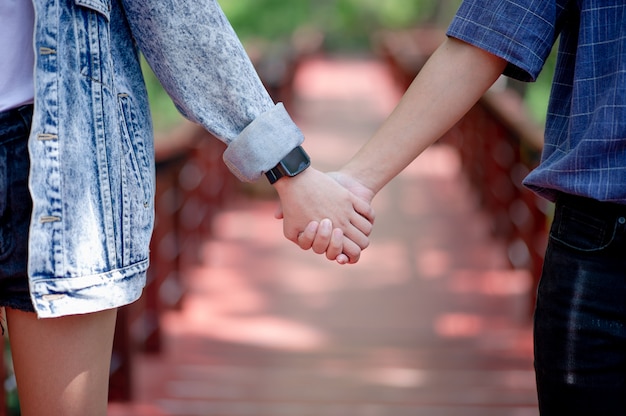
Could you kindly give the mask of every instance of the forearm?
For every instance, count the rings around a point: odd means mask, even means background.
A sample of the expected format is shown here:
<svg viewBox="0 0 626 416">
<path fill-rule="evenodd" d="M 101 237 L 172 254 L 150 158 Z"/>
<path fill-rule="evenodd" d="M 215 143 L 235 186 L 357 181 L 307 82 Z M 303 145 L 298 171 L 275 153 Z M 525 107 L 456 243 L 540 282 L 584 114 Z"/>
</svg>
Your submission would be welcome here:
<svg viewBox="0 0 626 416">
<path fill-rule="evenodd" d="M 373 192 L 376 193 L 415 159 L 418 155 L 450 129 L 478 100 L 491 85 L 497 80 L 506 65 L 505 61 L 480 49 L 455 39 L 447 39 L 432 56 L 410 86 L 396 108 L 374 135 L 340 171 L 356 179 Z"/>
<path fill-rule="evenodd" d="M 218 2 L 214 0 L 199 2 L 192 0 L 164 0 L 156 2 L 148 2 L 141 0 L 123 0 L 126 14 L 139 48 L 180 111 L 188 118 L 206 127 L 220 139 L 228 143 L 258 116 L 271 109 L 273 103 L 261 82 L 240 41 L 221 9 Z"/>
<path fill-rule="evenodd" d="M 202 126 L 229 146 L 223 156 L 229 169 L 242 181 L 255 181 L 267 170 L 271 168 L 292 149 L 302 143 L 304 137 L 281 104 L 275 105 L 262 83 L 239 39 L 220 7 L 218 1 L 168 0 L 153 2 L 141 0 L 124 0 L 125 11 L 136 41 L 153 70 L 183 115 Z"/>
</svg>

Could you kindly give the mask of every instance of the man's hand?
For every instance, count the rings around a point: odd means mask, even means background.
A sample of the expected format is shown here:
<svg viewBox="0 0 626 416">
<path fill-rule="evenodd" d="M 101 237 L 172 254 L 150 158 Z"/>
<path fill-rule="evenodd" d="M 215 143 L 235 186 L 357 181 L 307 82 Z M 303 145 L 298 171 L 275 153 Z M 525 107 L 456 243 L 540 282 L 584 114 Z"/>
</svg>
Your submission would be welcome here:
<svg viewBox="0 0 626 416">
<path fill-rule="evenodd" d="M 343 253 L 349 263 L 356 263 L 360 256 L 361 251 L 369 245 L 369 237 L 374 219 L 374 213 L 365 194 L 358 194 L 361 189 L 354 193 L 336 179 L 311 167 L 294 177 L 286 177 L 279 180 L 274 184 L 281 201 L 281 206 L 275 217 L 284 219 L 283 228 L 285 237 L 306 249 L 313 248 L 317 254 L 326 253 L 327 258 L 334 260 Z M 309 241 L 305 238 L 301 243 L 298 237 L 306 231 L 308 236 L 314 228 L 319 237 Z M 346 262 L 343 256 L 341 262 Z"/>
</svg>

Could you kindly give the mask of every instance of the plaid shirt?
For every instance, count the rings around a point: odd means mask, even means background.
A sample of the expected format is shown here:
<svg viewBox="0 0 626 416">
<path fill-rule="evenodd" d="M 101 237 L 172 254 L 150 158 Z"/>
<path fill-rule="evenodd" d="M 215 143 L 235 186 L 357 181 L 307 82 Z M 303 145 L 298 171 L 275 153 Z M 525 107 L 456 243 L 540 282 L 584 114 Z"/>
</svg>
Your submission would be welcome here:
<svg viewBox="0 0 626 416">
<path fill-rule="evenodd" d="M 524 181 L 527 186 L 550 200 L 554 200 L 558 191 L 626 204 L 626 1 L 619 0 L 465 0 L 448 29 L 448 35 L 462 40 L 503 58 L 509 62 L 504 74 L 526 81 L 535 80 L 559 35 L 561 36 L 557 64 L 547 116 L 544 147 L 541 163 Z"/>
</svg>

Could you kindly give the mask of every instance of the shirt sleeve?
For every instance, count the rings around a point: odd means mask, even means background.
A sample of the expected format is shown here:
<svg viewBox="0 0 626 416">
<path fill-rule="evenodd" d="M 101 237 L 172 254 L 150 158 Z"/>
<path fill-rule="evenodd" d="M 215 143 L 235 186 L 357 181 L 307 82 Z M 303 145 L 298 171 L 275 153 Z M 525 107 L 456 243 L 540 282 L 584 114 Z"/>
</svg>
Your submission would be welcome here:
<svg viewBox="0 0 626 416">
<path fill-rule="evenodd" d="M 557 5 L 555 0 L 464 0 L 448 28 L 447 35 L 458 39 L 473 45 L 506 60 L 509 64 L 503 74 L 522 81 L 535 81 L 547 59 L 558 34 L 556 29 L 557 11 Z"/>
<path fill-rule="evenodd" d="M 303 135 L 280 104 L 276 105 L 267 92 L 240 41 L 216 0 L 197 1 L 191 0 L 124 0 L 125 11 L 139 48 L 178 109 L 187 118 L 201 125 L 228 146 L 224 156 L 225 162 L 235 176 L 244 181 L 254 181 L 274 166 L 290 151 L 304 141 Z"/>
</svg>

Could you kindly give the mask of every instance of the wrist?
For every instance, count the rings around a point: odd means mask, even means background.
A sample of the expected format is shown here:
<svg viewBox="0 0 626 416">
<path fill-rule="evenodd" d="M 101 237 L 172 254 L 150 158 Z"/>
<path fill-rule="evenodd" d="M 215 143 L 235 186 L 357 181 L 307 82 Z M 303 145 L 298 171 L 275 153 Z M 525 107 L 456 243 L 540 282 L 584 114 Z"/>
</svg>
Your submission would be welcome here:
<svg viewBox="0 0 626 416">
<path fill-rule="evenodd" d="M 278 193 L 279 195 L 289 189 L 302 183 L 302 182 L 306 182 L 306 178 L 311 176 L 315 170 L 313 167 L 309 167 L 297 175 L 293 176 L 285 176 L 276 181 L 272 185 Z"/>
<path fill-rule="evenodd" d="M 274 167 L 266 172 L 265 173 L 271 185 L 273 185 L 281 179 L 287 177 L 294 177 L 305 171 L 310 165 L 310 159 L 308 155 L 301 146 L 298 146 L 293 149 Z"/>
<path fill-rule="evenodd" d="M 372 178 L 376 178 L 378 176 L 370 169 L 362 169 L 357 166 L 354 166 L 347 164 L 337 171 L 338 176 L 348 183 L 357 183 L 364 189 L 371 193 L 372 197 L 378 193 L 381 188 Z"/>
</svg>

